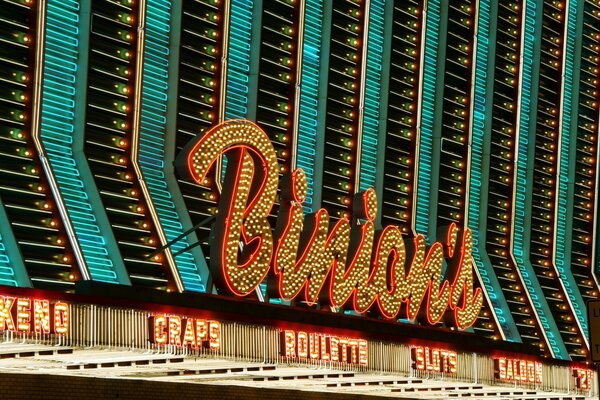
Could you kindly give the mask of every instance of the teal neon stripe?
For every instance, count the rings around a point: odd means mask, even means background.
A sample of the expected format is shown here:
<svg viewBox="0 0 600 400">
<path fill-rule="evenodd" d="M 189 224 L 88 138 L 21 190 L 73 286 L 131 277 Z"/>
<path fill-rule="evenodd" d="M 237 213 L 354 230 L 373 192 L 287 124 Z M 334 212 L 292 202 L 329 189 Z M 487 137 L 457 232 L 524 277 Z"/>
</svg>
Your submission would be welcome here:
<svg viewBox="0 0 600 400">
<path fill-rule="evenodd" d="M 172 3 L 167 0 L 148 0 L 146 7 L 146 26 L 144 48 L 144 60 L 140 108 L 139 163 L 153 203 L 166 237 L 170 241 L 181 235 L 184 230 L 167 185 L 165 174 L 165 136 L 167 129 L 167 112 L 169 68 L 170 15 Z M 185 289 L 190 291 L 205 292 L 206 288 L 191 251 L 187 250 L 174 258 Z M 171 249 L 175 254 L 189 245 L 188 239 L 184 238 L 172 244 Z"/>
<path fill-rule="evenodd" d="M 250 68 L 250 56 L 253 12 L 253 0 L 231 0 L 229 32 L 229 52 L 227 68 L 227 76 L 225 106 L 225 119 L 246 118 L 248 113 L 249 74 Z"/>
<path fill-rule="evenodd" d="M 4 245 L 2 236 L 0 236 L 0 285 L 13 286 L 19 286 L 16 277 L 16 273 L 14 269 L 11 265 L 10 259 L 7 253 L 6 248 Z"/>
<path fill-rule="evenodd" d="M 473 113 L 470 183 L 469 184 L 468 225 L 473 234 L 473 255 L 475 262 L 500 326 L 508 341 L 520 341 L 520 336 L 507 304 L 498 280 L 485 250 L 485 225 L 480 232 L 480 222 L 482 194 L 482 170 L 478 168 L 483 165 L 484 152 L 486 139 L 491 133 L 491 122 L 488 118 L 489 109 L 486 103 L 490 94 L 487 87 L 488 79 L 488 68 L 490 49 L 489 45 L 491 16 L 491 5 L 489 0 L 481 0 L 479 4 L 477 46 L 475 67 Z"/>
<path fill-rule="evenodd" d="M 252 121 L 256 121 L 258 117 L 256 117 L 258 101 L 258 83 L 261 48 L 262 44 L 261 41 L 263 0 L 252 0 L 252 14 L 250 34 L 250 49 L 248 53 L 250 56 L 249 69 L 247 74 L 248 78 L 248 91 L 246 97 L 246 101 L 248 105 L 246 118 Z"/>
<path fill-rule="evenodd" d="M 312 212 L 313 205 L 316 150 L 318 127 L 317 122 L 319 87 L 319 74 L 322 56 L 321 39 L 323 32 L 323 0 L 307 0 L 305 6 L 305 20 L 303 41 L 300 92 L 300 98 L 298 108 L 299 117 L 298 128 L 297 163 L 297 167 L 304 170 L 308 182 L 307 194 L 304 206 L 305 212 Z"/>
<path fill-rule="evenodd" d="M 433 134 L 435 115 L 436 78 L 437 74 L 437 59 L 441 13 L 441 5 L 439 0 L 433 0 L 428 3 L 424 52 L 422 94 L 421 131 L 419 144 L 420 148 L 418 164 L 418 176 L 415 227 L 417 232 L 424 233 L 429 232 L 430 203 L 429 195 L 432 181 L 431 175 L 433 146 Z"/>
<path fill-rule="evenodd" d="M 517 175 L 516 189 L 513 246 L 514 257 L 530 296 L 534 307 L 556 358 L 563 359 L 569 359 L 566 349 L 552 316 L 525 250 L 525 235 L 526 229 L 525 222 L 528 217 L 528 212 L 525 208 L 526 201 L 530 185 L 527 179 L 529 138 L 531 106 L 531 91 L 533 87 L 533 72 L 534 50 L 536 39 L 536 20 L 539 16 L 536 10 L 536 1 L 532 0 L 526 2 L 525 27 L 522 52 L 523 56 L 521 99 L 520 129 L 521 133 L 517 149 L 517 165 L 516 169 Z"/>
<path fill-rule="evenodd" d="M 48 0 L 47 8 L 46 39 L 44 53 L 43 79 L 41 101 L 41 127 L 40 134 L 49 161 L 52 166 L 67 211 L 92 279 L 112 283 L 119 283 L 123 280 L 118 275 L 114 264 L 109 255 L 107 244 L 99 227 L 74 158 L 72 146 L 74 133 L 76 80 L 78 67 L 79 25 L 79 2 L 71 0 Z"/>
<path fill-rule="evenodd" d="M 167 102 L 165 144 L 165 178 L 168 190 L 172 197 L 170 200 L 175 203 L 177 213 L 185 231 L 190 230 L 193 226 L 191 219 L 178 183 L 174 173 L 174 158 L 176 153 L 177 113 L 180 51 L 181 26 L 182 12 L 182 4 L 183 0 L 173 0 L 170 13 L 171 17 L 170 21 L 171 27 L 169 49 L 169 64 Z M 201 275 L 201 279 L 208 290 L 210 275 L 206 260 L 200 247 L 196 246 L 191 251 Z M 187 239 L 192 243 L 198 243 L 199 241 L 195 232 L 190 232 Z"/>
<path fill-rule="evenodd" d="M 0 285 L 23 287 L 31 287 L 32 285 L 25 266 L 23 260 L 17 241 L 12 231 L 10 222 L 3 203 L 0 198 Z"/>
<path fill-rule="evenodd" d="M 361 191 L 374 187 L 376 178 L 377 151 L 379 131 L 379 121 L 383 56 L 384 47 L 385 1 L 371 1 L 369 15 L 366 68 L 365 75 L 365 86 L 363 118 L 362 141 L 360 160 L 360 178 L 359 187 Z"/>
<path fill-rule="evenodd" d="M 587 338 L 588 327 L 586 313 L 586 305 L 568 265 L 564 260 L 567 256 L 565 246 L 567 239 L 567 223 L 569 203 L 568 199 L 569 185 L 569 158 L 571 142 L 571 136 L 573 96 L 574 72 L 573 68 L 575 56 L 578 4 L 578 0 L 570 0 L 567 21 L 567 36 L 566 41 L 563 95 L 562 131 L 561 138 L 559 176 L 559 187 L 557 195 L 558 203 L 558 211 L 556 241 L 556 268 L 571 302 L 573 310 L 580 323 L 584 334 Z"/>
<path fill-rule="evenodd" d="M 227 70 L 225 102 L 225 120 L 241 118 L 248 118 L 249 110 L 248 104 L 250 81 L 251 45 L 253 22 L 253 7 L 254 5 L 252 0 L 232 0 L 230 7 L 229 36 Z M 223 179 L 227 166 L 227 157 L 222 158 L 222 169 Z"/>
</svg>

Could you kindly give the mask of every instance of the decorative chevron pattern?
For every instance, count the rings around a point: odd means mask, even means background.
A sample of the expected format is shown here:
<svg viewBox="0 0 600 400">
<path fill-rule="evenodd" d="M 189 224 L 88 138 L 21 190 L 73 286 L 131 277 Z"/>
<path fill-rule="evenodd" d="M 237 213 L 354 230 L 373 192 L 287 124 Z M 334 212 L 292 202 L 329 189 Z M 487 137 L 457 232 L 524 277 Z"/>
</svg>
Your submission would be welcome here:
<svg viewBox="0 0 600 400">
<path fill-rule="evenodd" d="M 201 184 L 186 181 L 173 170 L 172 161 L 192 138 L 227 118 L 250 118 L 269 135 L 278 156 L 280 179 L 297 167 L 304 169 L 308 185 L 305 214 L 326 207 L 333 221 L 352 216 L 356 192 L 376 187 L 382 226 L 397 225 L 407 240 L 420 232 L 428 242 L 444 241 L 449 224 L 473 229 L 473 263 L 485 300 L 473 334 L 537 346 L 545 356 L 581 362 L 588 356 L 586 301 L 599 298 L 598 157 L 600 122 L 600 6 L 591 0 L 430 1 L 212 0 L 41 0 L 34 5 L 22 0 L 0 0 L 3 27 L 0 46 L 0 213 L 0 284 L 71 292 L 77 280 L 91 280 L 168 291 L 211 292 L 210 231 L 219 201 L 226 158 Z M 279 210 L 279 197 L 268 221 L 274 228 Z M 265 281 L 261 298 L 269 302 Z"/>
</svg>

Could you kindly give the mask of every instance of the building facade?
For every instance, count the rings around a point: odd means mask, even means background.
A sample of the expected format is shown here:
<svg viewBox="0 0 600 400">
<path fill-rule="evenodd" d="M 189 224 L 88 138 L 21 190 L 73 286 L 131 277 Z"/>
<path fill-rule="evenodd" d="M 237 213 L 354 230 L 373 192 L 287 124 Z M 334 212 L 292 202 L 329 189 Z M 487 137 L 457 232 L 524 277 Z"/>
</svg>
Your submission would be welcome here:
<svg viewBox="0 0 600 400">
<path fill-rule="evenodd" d="M 307 222 L 325 208 L 331 226 L 343 220 L 353 232 L 372 226 L 374 238 L 387 226 L 395 226 L 407 245 L 405 260 L 417 253 L 417 238 L 430 250 L 439 242 L 441 275 L 426 276 L 430 298 L 439 280 L 452 274 L 449 245 L 444 242 L 453 226 L 472 234 L 467 261 L 472 268 L 473 290 L 482 296 L 478 317 L 465 330 L 479 337 L 536 349 L 543 358 L 585 363 L 589 360 L 590 346 L 586 301 L 599 299 L 598 216 L 598 149 L 600 85 L 600 3 L 595 0 L 452 1 L 202 0 L 2 0 L 1 14 L 0 103 L 0 285 L 70 294 L 82 281 L 150 291 L 228 295 L 227 286 L 217 276 L 225 261 L 215 262 L 216 222 L 230 200 L 227 175 L 244 155 L 231 156 L 241 144 L 229 145 L 201 180 L 190 179 L 175 164 L 197 139 L 230 120 L 252 121 L 271 143 L 280 187 L 264 217 L 277 240 L 278 217 L 295 205 Z M 267 270 L 242 297 L 279 306 L 344 308 L 343 304 L 281 295 L 268 282 L 275 274 L 272 255 L 267 255 Z M 281 183 L 298 168 L 305 173 L 304 201 L 290 199 Z M 451 328 L 446 319 L 426 322 L 410 313 L 388 317 L 400 324 Z M 356 211 L 360 193 L 373 192 L 379 202 L 370 216 Z M 252 243 L 239 237 L 241 260 Z M 383 317 L 366 313 L 365 323 Z M 449 308 L 465 307 L 459 298 Z"/>
</svg>

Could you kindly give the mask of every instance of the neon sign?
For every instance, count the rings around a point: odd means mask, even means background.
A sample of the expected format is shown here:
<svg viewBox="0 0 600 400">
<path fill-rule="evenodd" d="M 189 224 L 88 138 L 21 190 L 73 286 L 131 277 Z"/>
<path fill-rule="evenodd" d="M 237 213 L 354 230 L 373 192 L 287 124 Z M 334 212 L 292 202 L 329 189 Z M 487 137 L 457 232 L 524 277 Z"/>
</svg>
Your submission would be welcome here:
<svg viewBox="0 0 600 400">
<path fill-rule="evenodd" d="M 456 352 L 452 351 L 442 350 L 418 346 L 412 348 L 411 353 L 413 363 L 412 367 L 417 370 L 430 372 L 456 374 L 457 370 L 457 361 L 458 357 Z"/>
<path fill-rule="evenodd" d="M 221 325 L 219 321 L 189 318 L 173 315 L 157 314 L 149 317 L 149 322 L 150 342 L 160 345 L 170 345 L 180 347 L 186 347 L 195 349 L 202 348 L 206 348 L 215 351 L 219 351 L 221 344 Z"/>
<path fill-rule="evenodd" d="M 366 366 L 368 363 L 368 345 L 366 340 L 341 337 L 301 331 L 286 330 L 281 332 L 281 355 L 285 357 L 295 359 L 328 361 L 362 365 Z"/>
<path fill-rule="evenodd" d="M 180 174 L 200 184 L 207 184 L 210 168 L 221 155 L 227 153 L 228 163 L 212 236 L 210 269 L 215 283 L 221 292 L 238 296 L 248 296 L 268 276 L 269 294 L 286 300 L 304 301 L 311 305 L 318 303 L 340 309 L 352 306 L 356 312 L 364 313 L 370 310 L 390 319 L 401 317 L 434 325 L 442 321 L 463 330 L 474 324 L 484 302 L 480 288 L 473 289 L 472 232 L 467 228 L 461 234 L 454 223 L 449 227 L 444 240 L 436 242 L 427 249 L 424 236 L 418 234 L 406 246 L 398 226 L 389 226 L 377 231 L 374 221 L 377 211 L 377 196 L 373 189 L 356 194 L 353 204 L 354 223 L 342 217 L 331 227 L 329 213 L 324 208 L 304 217 L 302 207 L 307 191 L 307 182 L 303 171 L 297 168 L 281 185 L 280 212 L 274 231 L 266 220 L 276 199 L 279 167 L 275 150 L 266 133 L 253 123 L 243 120 L 233 120 L 217 125 L 188 143 L 175 162 Z M 446 276 L 442 277 L 445 259 L 447 265 Z M 399 315 L 404 302 L 406 311 Z"/>
<path fill-rule="evenodd" d="M 592 387 L 594 376 L 594 370 L 574 368 L 573 371 L 573 376 L 575 377 L 576 385 L 577 389 L 588 390 L 592 389 Z"/>
<path fill-rule="evenodd" d="M 542 384 L 542 364 L 538 362 L 504 358 L 494 358 L 496 378 L 504 381 Z"/>
<path fill-rule="evenodd" d="M 20 298 L 8 296 L 0 296 L 0 332 L 5 331 L 26 334 L 32 333 L 39 334 L 48 334 L 67 335 L 70 331 L 70 309 L 68 304 L 63 302 L 50 303 L 49 300 L 40 299 Z"/>
</svg>

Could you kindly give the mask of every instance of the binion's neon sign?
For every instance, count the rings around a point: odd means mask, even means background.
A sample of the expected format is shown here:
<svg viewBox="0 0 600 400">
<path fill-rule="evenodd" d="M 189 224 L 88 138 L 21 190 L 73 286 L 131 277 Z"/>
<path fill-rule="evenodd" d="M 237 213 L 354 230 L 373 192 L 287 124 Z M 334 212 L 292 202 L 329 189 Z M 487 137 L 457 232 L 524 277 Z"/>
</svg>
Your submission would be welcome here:
<svg viewBox="0 0 600 400">
<path fill-rule="evenodd" d="M 179 174 L 200 184 L 205 184 L 211 167 L 221 155 L 226 154 L 228 161 L 216 219 L 211 232 L 212 237 L 210 270 L 219 291 L 238 296 L 245 296 L 253 292 L 264 279 L 268 277 L 269 294 L 287 300 L 304 301 L 312 306 L 317 303 L 338 308 L 353 308 L 357 313 L 376 312 L 388 319 L 401 317 L 434 325 L 440 322 L 463 329 L 470 327 L 476 320 L 483 304 L 482 290 L 473 286 L 472 235 L 468 228 L 461 233 L 454 224 L 449 227 L 443 240 L 434 243 L 427 248 L 424 236 L 419 234 L 405 244 L 398 226 L 388 226 L 381 230 L 376 229 L 377 197 L 373 188 L 356 194 L 353 205 L 354 224 L 348 218 L 341 218 L 334 224 L 325 208 L 305 216 L 302 207 L 307 191 L 307 181 L 302 169 L 295 169 L 281 184 L 280 210 L 275 229 L 271 227 L 267 219 L 276 199 L 279 167 L 275 150 L 266 133 L 256 125 L 246 120 L 231 120 L 215 126 L 188 143 L 175 161 Z M 447 263 L 446 274 L 442 276 L 444 259 Z"/>
</svg>

